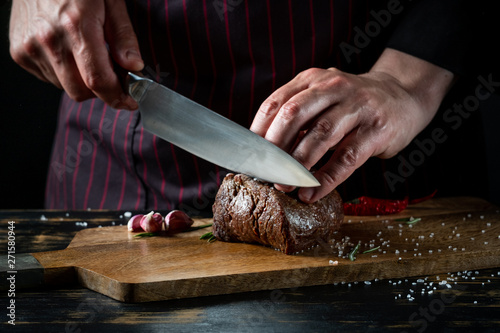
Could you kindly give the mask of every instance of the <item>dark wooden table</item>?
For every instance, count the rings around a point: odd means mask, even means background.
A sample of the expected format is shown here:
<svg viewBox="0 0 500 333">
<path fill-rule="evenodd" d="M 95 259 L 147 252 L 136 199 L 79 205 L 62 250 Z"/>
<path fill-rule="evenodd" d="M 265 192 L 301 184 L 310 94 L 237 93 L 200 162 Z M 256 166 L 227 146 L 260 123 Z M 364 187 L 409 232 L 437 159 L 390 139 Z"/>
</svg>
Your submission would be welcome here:
<svg viewBox="0 0 500 333">
<path fill-rule="evenodd" d="M 3 312 L 2 331 L 37 332 L 265 332 L 371 332 L 379 331 L 418 332 L 451 332 L 455 331 L 500 332 L 500 268 L 475 271 L 451 272 L 438 275 L 399 279 L 256 292 L 136 304 L 122 303 L 92 291 L 75 286 L 29 290 L 15 290 L 15 296 L 2 291 L 1 306 Z M 84 228 L 125 224 L 127 220 L 123 212 L 97 211 L 0 211 L 0 255 L 8 254 L 8 225 L 15 225 L 15 254 L 63 249 L 68 245 L 76 232 Z M 15 326 L 8 325 L 10 310 L 6 308 L 15 299 Z"/>
</svg>

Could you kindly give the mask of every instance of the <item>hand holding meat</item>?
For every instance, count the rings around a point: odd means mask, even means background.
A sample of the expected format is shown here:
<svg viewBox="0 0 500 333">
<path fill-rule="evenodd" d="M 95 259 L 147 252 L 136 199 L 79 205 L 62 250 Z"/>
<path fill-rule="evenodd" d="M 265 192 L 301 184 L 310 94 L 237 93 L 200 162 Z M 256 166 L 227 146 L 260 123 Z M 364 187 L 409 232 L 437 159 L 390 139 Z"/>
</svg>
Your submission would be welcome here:
<svg viewBox="0 0 500 333">
<path fill-rule="evenodd" d="M 308 169 L 312 167 L 331 149 L 336 149 L 329 162 L 316 172 L 315 176 L 322 185 L 317 188 L 302 188 L 299 192 L 299 198 L 306 203 L 312 203 L 328 194 L 347 178 L 371 156 L 386 158 L 392 157 L 405 147 L 433 118 L 453 78 L 453 73 L 414 57 L 388 48 L 369 73 L 358 75 L 348 74 L 335 69 L 310 69 L 301 73 L 291 81 L 273 93 L 261 106 L 250 129 L 288 152 Z M 282 191 L 291 189 L 277 185 Z"/>
<path fill-rule="evenodd" d="M 71 98 L 80 101 L 97 96 L 114 108 L 137 109 L 137 103 L 122 90 L 119 80 L 113 69 L 110 55 L 118 65 L 129 71 L 139 71 L 144 67 L 140 56 L 138 43 L 129 18 L 124 0 L 13 0 L 10 27 L 10 50 L 12 58 L 21 66 L 39 78 L 65 90 Z"/>
</svg>

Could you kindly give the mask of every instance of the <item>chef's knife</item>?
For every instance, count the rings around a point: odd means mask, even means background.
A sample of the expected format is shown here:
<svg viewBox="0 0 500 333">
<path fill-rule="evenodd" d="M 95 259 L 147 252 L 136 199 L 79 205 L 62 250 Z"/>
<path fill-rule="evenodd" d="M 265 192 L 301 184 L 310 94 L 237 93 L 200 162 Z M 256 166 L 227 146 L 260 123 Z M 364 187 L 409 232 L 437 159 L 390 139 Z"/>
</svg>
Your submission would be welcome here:
<svg viewBox="0 0 500 333">
<path fill-rule="evenodd" d="M 169 142 L 197 156 L 231 171 L 245 174 L 272 183 L 302 187 L 312 187 L 320 185 L 316 178 L 302 165 L 287 153 L 268 141 L 244 127 L 149 79 L 128 72 L 128 89 L 131 96 L 137 101 L 142 118 L 144 128 L 148 131 Z"/>
</svg>

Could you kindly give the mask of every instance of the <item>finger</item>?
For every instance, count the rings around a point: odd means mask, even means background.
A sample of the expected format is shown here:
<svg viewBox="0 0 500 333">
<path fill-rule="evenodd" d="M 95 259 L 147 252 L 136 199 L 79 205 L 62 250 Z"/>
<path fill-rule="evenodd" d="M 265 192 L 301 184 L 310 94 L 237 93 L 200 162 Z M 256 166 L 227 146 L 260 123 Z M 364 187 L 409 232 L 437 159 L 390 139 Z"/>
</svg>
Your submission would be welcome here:
<svg viewBox="0 0 500 333">
<path fill-rule="evenodd" d="M 71 98 L 77 101 L 82 101 L 96 96 L 87 88 L 79 72 L 69 46 L 68 40 L 59 34 L 53 29 L 46 29 L 38 34 L 38 42 L 40 46 L 39 50 L 43 50 L 43 54 L 38 57 L 37 65 L 46 78 L 55 85 L 65 90 Z"/>
<path fill-rule="evenodd" d="M 113 59 L 123 68 L 130 71 L 140 71 L 144 68 L 144 63 L 141 56 L 138 41 L 128 14 L 125 2 L 122 0 L 106 0 L 106 12 L 105 37 L 110 49 Z"/>
<path fill-rule="evenodd" d="M 67 54 L 59 61 L 54 60 L 56 59 L 52 59 L 51 63 L 54 70 L 63 88 L 70 97 L 76 101 L 83 101 L 92 98 L 97 97 L 86 85 L 80 73 L 72 54 Z"/>
<path fill-rule="evenodd" d="M 288 101 L 293 96 L 307 88 L 309 83 L 304 80 L 299 80 L 297 75 L 297 77 L 278 89 L 267 98 L 261 105 L 255 116 L 250 128 L 250 130 L 263 137 L 265 136 L 276 115 L 284 103 Z"/>
<path fill-rule="evenodd" d="M 291 153 L 293 157 L 308 169 L 312 168 L 327 152 L 338 145 L 341 140 L 345 137 L 359 125 L 359 117 L 355 112 L 347 113 L 343 112 L 343 105 L 335 105 L 326 111 L 317 119 L 313 123 L 295 147 Z"/>
<path fill-rule="evenodd" d="M 35 61 L 35 60 L 27 57 L 27 59 L 21 60 L 15 60 L 19 65 L 30 73 L 37 77 L 39 79 L 45 82 L 51 83 L 55 85 L 60 88 L 62 88 L 58 80 L 56 75 L 52 72 L 47 71 L 47 66 L 42 65 L 39 60 Z"/>
<path fill-rule="evenodd" d="M 74 24 L 69 28 L 70 36 L 70 45 L 73 45 L 73 50 L 74 60 L 83 81 L 88 89 L 99 98 L 114 108 L 137 109 L 137 103 L 129 96 L 124 93 L 119 79 L 114 71 L 113 67 L 106 45 L 102 23 L 96 18 L 88 18 L 82 17 L 81 20 L 88 20 L 85 23 L 85 33 L 81 33 L 80 28 L 78 25 L 79 19 L 78 18 L 68 24 Z"/>
<path fill-rule="evenodd" d="M 342 98 L 345 93 L 343 89 L 337 89 L 336 85 L 316 85 L 302 91 L 292 97 L 281 107 L 267 131 L 265 138 L 277 145 L 285 151 L 290 151 L 296 144 L 298 137 L 302 130 L 309 128 L 315 119 L 322 117 L 325 112 L 335 106 Z"/>
<path fill-rule="evenodd" d="M 366 138 L 358 128 L 349 134 L 338 146 L 328 163 L 314 174 L 322 186 L 315 188 L 301 188 L 298 195 L 301 200 L 307 203 L 312 203 L 320 199 L 328 194 L 349 177 L 352 173 L 372 156 L 374 149 L 371 138 Z"/>
</svg>

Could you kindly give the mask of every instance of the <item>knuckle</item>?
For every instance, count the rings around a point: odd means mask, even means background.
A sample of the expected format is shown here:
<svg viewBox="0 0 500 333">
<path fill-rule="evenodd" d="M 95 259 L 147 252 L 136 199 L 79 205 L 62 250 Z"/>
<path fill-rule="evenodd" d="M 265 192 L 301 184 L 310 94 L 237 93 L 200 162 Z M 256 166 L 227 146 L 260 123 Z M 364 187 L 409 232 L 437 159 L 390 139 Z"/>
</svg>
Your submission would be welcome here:
<svg viewBox="0 0 500 333">
<path fill-rule="evenodd" d="M 79 30 L 82 25 L 83 16 L 82 15 L 79 11 L 75 10 L 67 10 L 60 14 L 61 15 L 60 19 L 60 23 L 64 30 L 74 35 L 78 34 Z"/>
<path fill-rule="evenodd" d="M 292 101 L 289 101 L 283 105 L 280 110 L 279 115 L 282 119 L 287 120 L 292 120 L 296 118 L 300 113 L 301 109 L 300 105 L 296 102 Z"/>
<path fill-rule="evenodd" d="M 348 147 L 343 147 L 339 149 L 337 157 L 337 164 L 341 166 L 343 168 L 351 169 L 356 167 L 359 157 L 360 154 L 359 149 L 354 146 L 346 146 Z"/>
<path fill-rule="evenodd" d="M 306 80 L 312 77 L 315 77 L 319 75 L 323 70 L 319 68 L 316 68 L 312 67 L 314 68 L 309 68 L 297 74 L 296 78 L 301 80 L 306 79 Z"/>
<path fill-rule="evenodd" d="M 100 91 L 106 89 L 111 83 L 111 79 L 102 74 L 96 71 L 90 71 L 86 73 L 85 82 L 88 88 L 93 91 Z"/>
<path fill-rule="evenodd" d="M 39 44 L 50 49 L 51 49 L 55 48 L 58 44 L 60 40 L 60 34 L 54 29 L 44 28 L 38 30 L 36 36 L 36 38 Z"/>
<path fill-rule="evenodd" d="M 334 173 L 330 174 L 329 172 L 322 172 L 321 175 L 321 180 L 322 186 L 329 190 L 328 191 L 328 192 L 332 191 L 338 184 L 339 183 L 337 175 Z"/>
<path fill-rule="evenodd" d="M 275 110 L 279 108 L 279 103 L 276 101 L 272 99 L 267 99 L 269 100 L 264 101 L 259 109 L 259 116 L 265 118 L 271 117 L 275 114 Z"/>
<path fill-rule="evenodd" d="M 328 81 L 325 83 L 327 84 L 329 88 L 341 89 L 345 89 L 351 87 L 351 83 L 349 79 L 344 73 L 339 72 L 334 75 L 330 77 Z"/>
<path fill-rule="evenodd" d="M 332 122 L 328 119 L 326 118 L 319 118 L 311 129 L 312 133 L 320 140 L 324 140 L 329 138 L 331 136 L 334 131 L 334 126 Z"/>
<path fill-rule="evenodd" d="M 20 48 L 14 47 L 12 44 L 9 49 L 11 57 L 15 63 L 22 65 L 25 61 L 27 57 L 25 51 L 26 53 L 27 45 L 23 45 L 22 49 Z"/>
<path fill-rule="evenodd" d="M 369 130 L 374 131 L 383 131 L 387 128 L 389 124 L 389 120 L 386 114 L 382 108 L 378 107 L 377 107 L 370 110 L 366 125 L 365 125 Z"/>
<path fill-rule="evenodd" d="M 21 45 L 17 46 L 13 45 L 11 47 L 11 53 L 14 60 L 16 60 L 23 61 L 28 59 L 29 58 L 36 58 L 38 57 L 39 49 L 35 42 L 33 38 L 29 38 L 22 41 Z"/>
</svg>

